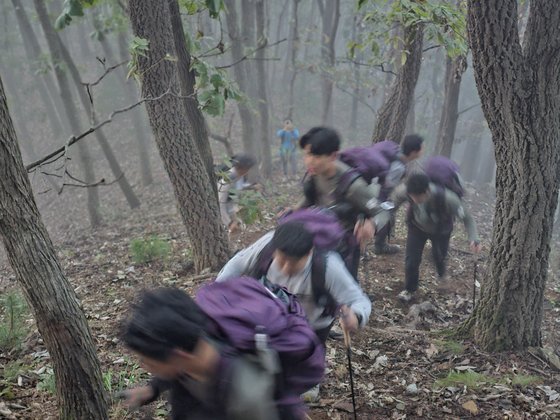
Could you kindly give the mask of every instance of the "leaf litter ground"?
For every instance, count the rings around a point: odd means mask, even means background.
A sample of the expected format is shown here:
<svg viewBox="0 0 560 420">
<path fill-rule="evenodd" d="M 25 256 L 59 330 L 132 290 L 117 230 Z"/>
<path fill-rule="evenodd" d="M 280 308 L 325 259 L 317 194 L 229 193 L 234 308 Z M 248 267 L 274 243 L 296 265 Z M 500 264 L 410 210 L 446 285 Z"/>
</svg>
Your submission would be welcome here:
<svg viewBox="0 0 560 420">
<path fill-rule="evenodd" d="M 422 265 L 420 290 L 412 303 L 404 306 L 395 298 L 402 288 L 405 230 L 401 221 L 391 242 L 401 245 L 401 253 L 389 256 L 376 256 L 368 249 L 361 266 L 361 285 L 374 302 L 374 310 L 369 325 L 354 338 L 351 348 L 358 419 L 471 418 L 497 419 L 560 418 L 559 373 L 538 354 L 524 353 L 487 354 L 468 341 L 457 341 L 446 336 L 445 331 L 466 319 L 472 310 L 473 294 L 481 289 L 474 287 L 476 269 L 479 283 L 484 281 L 484 253 L 479 259 L 464 251 L 468 249 L 461 225 L 456 227 L 449 258 L 449 278 L 445 284 L 437 283 L 427 247 Z M 148 377 L 119 343 L 118 336 L 120 322 L 140 289 L 161 286 L 177 286 L 193 292 L 208 279 L 193 273 L 188 242 L 167 181 L 163 181 L 142 191 L 143 209 L 114 211 L 109 222 L 95 231 L 76 227 L 80 215 L 69 215 L 53 205 L 47 212 L 46 220 L 54 237 L 65 272 L 83 303 L 97 346 L 107 389 L 114 391 L 145 382 Z M 0 418 L 57 419 L 56 403 L 49 387 L 50 363 L 48 354 L 37 332 L 32 327 L 20 350 L 0 354 Z M 320 394 L 320 401 L 312 405 L 309 414 L 312 419 L 353 419 L 346 352 L 342 342 L 329 340 L 327 349 L 328 369 Z M 253 241 L 274 225 L 274 214 L 297 197 L 299 186 L 296 180 L 282 183 L 267 195 L 264 220 L 248 227 L 232 239 L 233 248 L 239 249 Z M 557 326 L 560 321 L 560 284 L 555 274 L 551 272 L 546 295 L 543 328 L 544 344 L 556 352 L 560 346 Z M 130 254 L 130 244 L 133 239 L 153 236 L 168 240 L 172 250 L 167 260 L 135 265 Z M 493 206 L 491 193 L 478 193 L 472 190 L 467 199 L 485 243 L 489 243 Z M 111 416 L 115 419 L 164 418 L 167 411 L 164 403 L 159 403 L 130 414 L 114 406 Z M 13 274 L 3 256 L 0 274 L 0 287 L 3 292 L 15 287 Z"/>
</svg>

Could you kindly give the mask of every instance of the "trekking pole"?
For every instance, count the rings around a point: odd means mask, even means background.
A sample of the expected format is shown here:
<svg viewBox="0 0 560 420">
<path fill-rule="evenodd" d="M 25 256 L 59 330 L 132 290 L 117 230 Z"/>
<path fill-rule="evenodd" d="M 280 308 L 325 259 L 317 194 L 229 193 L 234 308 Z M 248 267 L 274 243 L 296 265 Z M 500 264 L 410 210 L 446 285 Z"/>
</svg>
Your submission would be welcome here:
<svg viewBox="0 0 560 420">
<path fill-rule="evenodd" d="M 475 259 L 474 263 L 473 276 L 473 312 L 474 310 L 474 309 L 476 301 L 476 295 L 477 281 L 478 263 L 478 259 Z"/>
<path fill-rule="evenodd" d="M 344 326 L 344 323 L 341 323 L 344 336 L 344 343 L 347 351 L 348 367 L 350 379 L 351 391 L 352 403 L 354 418 L 354 420 L 357 420 L 357 416 L 355 398 L 354 387 L 353 376 L 353 372 L 351 360 L 351 343 L 350 334 Z"/>
</svg>

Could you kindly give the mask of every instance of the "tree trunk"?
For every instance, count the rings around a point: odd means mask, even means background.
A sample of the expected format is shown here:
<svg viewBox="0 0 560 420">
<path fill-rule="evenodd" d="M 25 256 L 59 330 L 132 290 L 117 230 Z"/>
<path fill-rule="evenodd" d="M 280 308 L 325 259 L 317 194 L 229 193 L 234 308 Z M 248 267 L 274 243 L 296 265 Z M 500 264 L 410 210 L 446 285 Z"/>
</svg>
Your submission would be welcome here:
<svg viewBox="0 0 560 420">
<path fill-rule="evenodd" d="M 450 158 L 452 150 L 458 118 L 458 107 L 461 81 L 463 73 L 466 71 L 467 61 L 465 56 L 460 56 L 454 59 L 447 57 L 446 66 L 444 94 L 444 98 L 436 146 L 436 153 Z"/>
<path fill-rule="evenodd" d="M 318 0 L 322 18 L 321 51 L 322 62 L 324 67 L 322 73 L 322 89 L 323 93 L 322 108 L 322 125 L 334 125 L 333 116 L 333 108 L 332 99 L 334 83 L 333 76 L 328 72 L 334 70 L 335 62 L 335 45 L 336 37 L 340 15 L 340 0 L 326 0 L 324 5 L 322 0 Z"/>
<path fill-rule="evenodd" d="M 292 17 L 290 23 L 290 31 L 288 49 L 289 63 L 286 67 L 286 74 L 288 74 L 288 69 L 290 74 L 288 83 L 289 85 L 289 89 L 287 113 L 287 119 L 292 120 L 295 106 L 295 84 L 298 71 L 296 62 L 299 46 L 298 10 L 300 0 L 293 0 L 292 5 Z"/>
<path fill-rule="evenodd" d="M 481 137 L 476 135 L 468 138 L 466 142 L 465 148 L 463 154 L 463 158 L 461 162 L 461 174 L 464 179 L 469 182 L 474 182 L 478 173 L 480 164 L 478 157 L 480 153 Z"/>
<path fill-rule="evenodd" d="M 400 143 L 404 136 L 406 123 L 408 112 L 414 96 L 414 93 L 420 70 L 422 57 L 423 35 L 423 27 L 421 24 L 410 26 L 404 28 L 404 44 L 403 51 L 407 52 L 406 62 L 400 67 L 389 94 L 378 113 L 378 117 L 375 129 L 372 138 L 373 143 L 388 139 Z"/>
<path fill-rule="evenodd" d="M 263 0 L 256 0 L 256 23 L 258 46 L 259 50 L 256 52 L 258 79 L 260 126 L 260 135 L 261 139 L 263 164 L 263 173 L 266 178 L 270 178 L 272 173 L 272 161 L 270 140 L 271 136 L 268 99 L 267 90 L 265 60 L 265 51 L 264 47 L 267 45 L 268 41 L 265 31 L 265 13 Z"/>
<path fill-rule="evenodd" d="M 134 209 L 140 206 L 140 202 L 134 192 L 126 176 L 122 170 L 118 161 L 102 129 L 95 130 L 95 136 L 101 147 L 102 151 L 108 162 L 112 173 L 125 197 L 130 208 Z M 61 58 L 66 65 L 73 80 L 81 102 L 84 109 L 87 113 L 91 120 L 91 125 L 96 125 L 97 121 L 94 108 L 82 83 L 79 72 L 74 62 L 67 49 L 58 35 L 51 26 L 52 36 L 60 45 Z"/>
<path fill-rule="evenodd" d="M 242 127 L 242 139 L 244 151 L 252 155 L 260 160 L 256 143 L 254 118 L 251 110 L 245 101 L 238 101 L 238 106 Z M 225 0 L 227 10 L 226 17 L 227 26 L 231 42 L 232 59 L 235 63 L 244 56 L 239 28 L 237 12 L 235 0 Z M 247 93 L 248 80 L 243 65 L 238 64 L 233 66 L 234 75 L 241 91 Z"/>
<path fill-rule="evenodd" d="M 150 162 L 150 156 L 148 150 L 148 146 L 150 141 L 148 133 L 152 130 L 146 122 L 145 112 L 143 107 L 136 107 L 131 113 L 132 120 L 136 135 L 140 160 L 140 169 L 142 180 L 142 185 L 145 186 L 152 184 L 153 180 Z M 123 79 L 122 83 L 125 83 L 128 98 L 133 102 L 137 101 L 139 96 L 135 82 L 132 80 L 126 80 L 126 71 L 122 70 Z M 128 51 L 126 37 L 125 33 L 121 31 L 117 35 L 117 40 L 119 48 L 119 53 L 121 61 L 129 60 L 130 56 Z"/>
<path fill-rule="evenodd" d="M 81 133 L 80 125 L 77 116 L 68 80 L 66 74 L 59 65 L 54 65 L 54 71 L 59 87 L 63 106 L 70 130 L 75 134 Z M 44 32 L 51 55 L 53 60 L 62 61 L 62 57 L 61 44 L 51 24 L 45 4 L 42 0 L 34 0 L 35 9 Z M 80 157 L 80 165 L 83 169 L 85 176 L 85 182 L 88 184 L 93 183 L 95 179 L 95 174 L 87 143 L 82 142 L 78 142 L 78 153 Z M 87 188 L 87 207 L 91 226 L 96 228 L 101 222 L 101 216 L 99 210 L 99 200 L 97 188 Z"/>
<path fill-rule="evenodd" d="M 496 183 L 496 205 L 491 246 L 486 278 L 483 284 L 479 303 L 474 312 L 474 338 L 484 348 L 491 351 L 512 350 L 541 345 L 541 324 L 543 313 L 543 297 L 547 275 L 553 219 L 558 197 L 560 149 L 560 57 L 560 9 L 556 0 L 532 0 L 523 47 L 519 41 L 516 0 L 468 0 L 468 27 L 476 82 L 484 113 L 492 134 L 497 162 Z M 508 57 L 498 61 L 496 57 Z"/>
<path fill-rule="evenodd" d="M 130 18 L 135 35 L 148 40 L 150 48 L 145 57 L 139 57 L 139 70 L 142 82 L 142 96 L 149 98 L 161 97 L 145 103 L 161 157 L 174 189 L 180 212 L 191 242 L 196 270 L 200 271 L 207 267 L 215 271 L 226 262 L 229 254 L 226 231 L 222 225 L 216 197 L 206 170 L 190 132 L 183 100 L 172 92 L 179 92 L 177 68 L 174 62 L 164 59 L 167 54 L 175 57 L 169 11 L 167 2 L 155 2 L 151 0 L 130 0 L 129 5 Z"/>
<path fill-rule="evenodd" d="M 58 113 L 61 108 L 60 101 L 56 101 L 56 95 L 49 95 L 46 87 L 54 85 L 52 79 L 47 73 L 42 73 L 36 84 L 37 88 L 52 130 L 55 137 L 62 137 L 65 131 L 62 125 L 62 118 Z M 35 67 L 33 63 L 38 61 L 41 56 L 41 50 L 34 32 L 26 14 L 25 10 L 21 4 L 20 0 L 12 0 L 12 4 L 14 8 L 19 29 L 23 40 L 24 50 L 31 69 L 35 72 Z"/>
<path fill-rule="evenodd" d="M 17 144 L 16 136 L 8 110 L 3 85 L 0 78 L 0 165 L 3 180 L 0 184 L 0 232 L 10 264 L 16 274 L 16 278 L 33 310 L 38 329 L 45 343 L 53 364 L 61 419 L 108 419 L 108 409 L 99 362 L 96 355 L 94 342 L 85 317 L 72 286 L 64 276 L 53 245 L 39 214 Z"/>
<path fill-rule="evenodd" d="M 352 95 L 352 103 L 350 117 L 349 131 L 351 139 L 356 137 L 358 130 L 358 110 L 360 94 L 360 80 L 361 72 L 357 63 L 360 59 L 360 55 L 355 55 L 354 60 L 355 62 L 350 64 L 353 73 L 354 83 Z M 352 33 L 352 41 L 358 42 L 361 33 L 360 29 L 361 19 L 360 15 L 355 15 L 353 22 Z"/>
<path fill-rule="evenodd" d="M 411 101 L 411 102 L 407 116 L 404 135 L 411 134 L 415 133 L 416 119 L 416 111 L 415 113 L 416 106 L 416 102 L 413 97 Z"/>
<path fill-rule="evenodd" d="M 481 184 L 489 184 L 493 181 L 495 173 L 495 164 L 494 151 L 493 144 L 489 141 L 484 141 L 485 145 L 483 145 L 482 150 L 480 155 L 481 159 L 481 164 L 476 179 L 477 182 Z"/>
<path fill-rule="evenodd" d="M 191 69 L 191 57 L 186 44 L 184 31 L 179 8 L 178 0 L 168 0 L 174 45 L 178 60 L 177 64 L 180 84 L 181 88 L 181 95 L 185 97 L 184 102 L 193 138 L 206 169 L 217 198 L 217 185 L 215 180 L 213 156 L 209 141 L 207 125 L 204 117 L 199 107 L 199 104 L 195 92 L 195 86 L 196 82 L 194 70 Z"/>
</svg>

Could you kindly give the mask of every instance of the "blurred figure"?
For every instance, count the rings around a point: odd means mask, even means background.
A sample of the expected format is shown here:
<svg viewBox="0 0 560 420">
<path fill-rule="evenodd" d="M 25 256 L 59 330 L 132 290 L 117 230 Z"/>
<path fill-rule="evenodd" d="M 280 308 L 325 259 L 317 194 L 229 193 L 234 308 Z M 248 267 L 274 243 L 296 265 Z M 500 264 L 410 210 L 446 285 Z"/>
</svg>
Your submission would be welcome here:
<svg viewBox="0 0 560 420">
<path fill-rule="evenodd" d="M 298 129 L 294 127 L 291 120 L 285 120 L 283 128 L 277 131 L 277 137 L 281 138 L 280 150 L 280 154 L 284 176 L 288 177 L 288 161 L 291 167 L 291 175 L 296 175 L 297 171 L 297 146 L 299 137 L 299 133 Z"/>
</svg>

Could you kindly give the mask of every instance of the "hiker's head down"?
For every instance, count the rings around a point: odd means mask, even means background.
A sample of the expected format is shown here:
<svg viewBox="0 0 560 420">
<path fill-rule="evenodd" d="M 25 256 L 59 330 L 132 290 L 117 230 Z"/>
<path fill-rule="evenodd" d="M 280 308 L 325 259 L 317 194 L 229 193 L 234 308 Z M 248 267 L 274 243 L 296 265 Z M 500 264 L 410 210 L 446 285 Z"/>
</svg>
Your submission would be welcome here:
<svg viewBox="0 0 560 420">
<path fill-rule="evenodd" d="M 169 288 L 163 288 L 144 292 L 139 303 L 134 308 L 131 316 L 124 327 L 122 338 L 126 346 L 137 355 L 142 366 L 149 372 L 163 379 L 173 379 L 184 373 L 189 373 L 194 376 L 209 363 L 209 359 L 213 351 L 210 345 L 204 338 L 204 328 L 207 318 L 195 302 L 185 293 L 179 289 Z"/>
<path fill-rule="evenodd" d="M 331 172 L 336 161 L 338 152 L 340 148 L 340 138 L 338 133 L 333 129 L 326 127 L 314 127 L 300 138 L 300 146 L 304 152 L 304 161 L 306 168 L 311 175 L 325 175 Z"/>
<path fill-rule="evenodd" d="M 417 173 L 419 174 L 414 174 L 409 177 L 406 184 L 407 193 L 413 202 L 417 204 L 421 204 L 427 201 L 430 195 L 429 184 L 430 180 L 429 180 L 428 176 L 422 173 Z"/>
<path fill-rule="evenodd" d="M 423 145 L 424 139 L 420 136 L 416 134 L 412 134 L 404 137 L 401 148 L 406 160 L 409 162 L 416 159 L 421 157 L 423 150 Z"/>
<path fill-rule="evenodd" d="M 307 231 L 302 223 L 294 222 L 289 222 L 279 226 L 276 230 L 273 236 L 272 241 L 275 250 L 273 264 L 286 275 L 290 276 L 302 271 L 308 260 L 313 248 L 313 235 Z"/>
<path fill-rule="evenodd" d="M 242 176 L 246 175 L 249 171 L 256 163 L 256 159 L 252 155 L 244 154 L 236 154 L 231 158 L 232 166 L 236 169 L 238 176 Z"/>
</svg>

